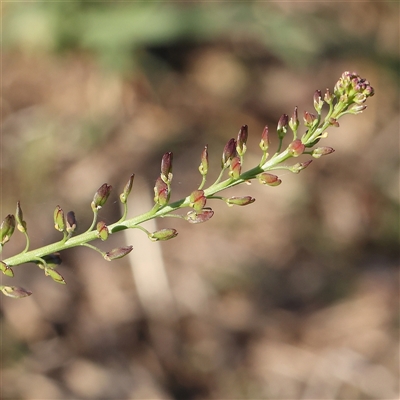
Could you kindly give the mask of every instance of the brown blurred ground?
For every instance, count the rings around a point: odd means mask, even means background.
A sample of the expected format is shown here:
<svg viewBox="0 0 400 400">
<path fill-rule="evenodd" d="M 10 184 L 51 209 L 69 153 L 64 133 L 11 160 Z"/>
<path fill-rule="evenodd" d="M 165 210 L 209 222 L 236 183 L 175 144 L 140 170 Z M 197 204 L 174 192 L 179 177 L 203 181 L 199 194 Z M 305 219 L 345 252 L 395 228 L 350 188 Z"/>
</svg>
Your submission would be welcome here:
<svg viewBox="0 0 400 400">
<path fill-rule="evenodd" d="M 274 130 L 280 114 L 291 113 L 294 106 L 311 111 L 313 90 L 331 88 L 344 70 L 354 70 L 370 81 L 376 92 L 363 115 L 343 117 L 340 129 L 332 130 L 324 143 L 337 149 L 334 154 L 316 161 L 299 175 L 280 173 L 284 184 L 272 189 L 255 183 L 229 191 L 233 195 L 252 195 L 258 200 L 248 208 L 229 208 L 217 202 L 210 204 L 217 213 L 208 223 L 196 226 L 174 219 L 157 220 L 158 227 L 175 227 L 180 233 L 174 240 L 161 244 L 144 241 L 141 232 L 114 235 L 103 249 L 127 243 L 135 246 L 131 258 L 108 263 L 87 248 L 64 251 L 60 271 L 69 284 L 58 286 L 32 265 L 16 266 L 13 280 L 2 276 L 2 283 L 24 285 L 35 294 L 19 301 L 1 297 L 1 397 L 7 399 L 397 399 L 399 395 L 399 283 L 398 276 L 399 90 L 399 4 L 382 2 L 348 3 L 290 3 L 208 4 L 117 5 L 65 6 L 40 5 L 22 9 L 12 4 L 3 5 L 5 43 L 2 58 L 1 218 L 12 212 L 20 199 L 34 248 L 59 239 L 51 218 L 56 205 L 76 212 L 82 233 L 91 222 L 90 202 L 96 189 L 106 181 L 116 189 L 101 215 L 109 223 L 119 217 L 117 196 L 130 174 L 136 173 L 130 215 L 150 209 L 152 188 L 163 152 L 174 151 L 173 200 L 185 196 L 201 182 L 197 171 L 201 150 L 207 142 L 215 178 L 223 145 L 244 124 L 250 125 L 248 167 L 259 162 L 258 140 L 265 124 Z M 75 37 L 52 34 L 65 15 L 64 25 L 80 22 L 81 33 Z M 142 14 L 149 34 L 128 33 L 129 18 L 136 20 Z M 4 251 L 4 258 L 20 250 L 23 243 L 16 235 Z M 158 35 L 160 21 L 172 29 Z M 127 38 L 133 39 L 127 47 L 115 48 Z"/>
</svg>

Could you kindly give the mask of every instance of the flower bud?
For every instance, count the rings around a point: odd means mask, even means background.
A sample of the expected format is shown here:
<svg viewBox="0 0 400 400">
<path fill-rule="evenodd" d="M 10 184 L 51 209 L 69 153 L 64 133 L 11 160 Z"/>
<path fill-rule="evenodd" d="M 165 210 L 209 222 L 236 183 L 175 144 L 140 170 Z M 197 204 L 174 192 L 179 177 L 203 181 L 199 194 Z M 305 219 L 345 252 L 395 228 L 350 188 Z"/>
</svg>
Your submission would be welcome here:
<svg viewBox="0 0 400 400">
<path fill-rule="evenodd" d="M 289 153 L 294 157 L 297 157 L 303 153 L 305 149 L 305 145 L 302 143 L 300 139 L 296 139 L 291 143 L 289 144 L 288 149 Z"/>
<path fill-rule="evenodd" d="M 246 145 L 248 137 L 248 127 L 247 125 L 243 125 L 240 129 L 237 138 L 236 150 L 239 155 L 239 156 L 243 156 L 246 151 L 247 147 Z"/>
<path fill-rule="evenodd" d="M 121 258 L 125 256 L 131 252 L 133 248 L 133 246 L 126 246 L 128 247 L 124 247 L 116 248 L 104 254 L 104 259 L 108 261 L 112 261 L 112 260 Z"/>
<path fill-rule="evenodd" d="M 288 123 L 288 121 L 289 119 L 287 114 L 283 114 L 280 118 L 278 122 L 277 129 L 277 133 L 280 139 L 283 139 L 287 131 Z"/>
<path fill-rule="evenodd" d="M 310 160 L 305 162 L 299 163 L 298 163 L 292 166 L 289 170 L 292 172 L 297 174 L 298 173 L 302 170 L 306 168 L 310 165 L 313 160 Z"/>
<path fill-rule="evenodd" d="M 103 241 L 107 240 L 109 233 L 108 228 L 105 222 L 101 221 L 97 223 L 97 228 L 96 226 L 97 232 L 97 236 Z"/>
<path fill-rule="evenodd" d="M 135 175 L 133 174 L 132 174 L 129 179 L 125 186 L 123 191 L 120 195 L 120 200 L 122 204 L 126 204 L 127 200 L 132 188 Z"/>
<path fill-rule="evenodd" d="M 318 114 L 320 114 L 323 106 L 324 105 L 324 101 L 322 99 L 322 95 L 320 90 L 316 90 L 314 93 L 313 99 L 314 103 L 314 107 Z"/>
<path fill-rule="evenodd" d="M 0 290 L 4 293 L 3 294 L 9 297 L 16 298 L 21 298 L 29 296 L 33 293 L 21 287 L 13 286 L 0 286 Z"/>
<path fill-rule="evenodd" d="M 161 163 L 161 177 L 164 182 L 169 183 L 171 182 L 172 178 L 172 168 L 173 154 L 172 152 L 168 152 L 163 155 Z"/>
<path fill-rule="evenodd" d="M 72 233 L 76 230 L 77 226 L 77 222 L 75 217 L 75 213 L 72 211 L 71 211 L 67 213 L 66 220 L 66 230 L 68 233 Z"/>
<path fill-rule="evenodd" d="M 330 154 L 334 152 L 335 150 L 331 147 L 327 147 L 323 146 L 325 147 L 319 147 L 313 150 L 312 155 L 315 158 L 320 158 L 321 156 Z"/>
<path fill-rule="evenodd" d="M 158 205 L 163 206 L 167 204 L 169 200 L 169 189 L 167 184 L 163 181 L 161 177 L 158 177 L 156 181 L 154 189 L 155 196 L 154 199 L 155 203 L 160 204 Z"/>
<path fill-rule="evenodd" d="M 231 206 L 236 205 L 240 206 L 244 206 L 253 203 L 255 200 L 256 199 L 250 196 L 237 197 L 233 196 L 235 197 L 231 197 L 225 200 L 228 205 Z"/>
<path fill-rule="evenodd" d="M 235 154 L 236 152 L 236 142 L 234 138 L 231 138 L 225 146 L 223 152 L 221 163 L 222 163 L 222 168 L 223 168 L 227 167 L 230 161 Z"/>
<path fill-rule="evenodd" d="M 62 262 L 61 258 L 59 253 L 51 253 L 53 254 L 46 255 L 42 257 L 42 259 L 46 264 L 46 266 L 53 269 L 58 267 Z"/>
<path fill-rule="evenodd" d="M 334 97 L 331 93 L 329 89 L 330 88 L 327 88 L 324 96 L 324 101 L 329 105 L 331 105 L 333 103 L 333 99 Z"/>
<path fill-rule="evenodd" d="M 352 109 L 348 110 L 353 114 L 358 114 L 365 110 L 367 107 L 367 105 L 357 105 L 350 108 Z"/>
<path fill-rule="evenodd" d="M 161 229 L 150 234 L 149 237 L 152 241 L 165 241 L 173 238 L 177 236 L 178 234 L 178 232 L 174 229 Z"/>
<path fill-rule="evenodd" d="M 93 211 L 96 211 L 100 209 L 106 202 L 111 192 L 112 188 L 112 186 L 107 184 L 108 183 L 104 183 L 97 191 L 94 196 L 91 204 Z"/>
<path fill-rule="evenodd" d="M 316 119 L 316 116 L 313 114 L 306 111 L 304 111 L 303 118 L 305 126 L 310 127 L 312 127 L 313 124 Z"/>
<path fill-rule="evenodd" d="M 206 198 L 203 190 L 196 190 L 191 193 L 190 198 L 190 202 L 189 206 L 193 208 L 195 211 L 199 211 L 203 209 L 206 203 Z"/>
<path fill-rule="evenodd" d="M 291 130 L 295 133 L 297 132 L 299 124 L 298 115 L 298 107 L 296 106 L 293 112 L 292 116 L 289 121 L 289 126 Z"/>
<path fill-rule="evenodd" d="M 45 274 L 46 276 L 50 276 L 55 282 L 62 284 L 66 284 L 65 280 L 64 279 L 60 273 L 55 270 L 51 268 L 45 267 Z"/>
<path fill-rule="evenodd" d="M 209 162 L 208 161 L 208 145 L 206 145 L 203 150 L 201 156 L 201 163 L 199 167 L 200 174 L 204 176 L 207 175 L 208 171 Z"/>
<path fill-rule="evenodd" d="M 14 275 L 13 271 L 7 264 L 2 261 L 0 261 L 0 271 L 2 271 L 4 275 L 11 277 L 15 276 Z"/>
<path fill-rule="evenodd" d="M 54 212 L 54 217 L 55 229 L 61 232 L 63 232 L 65 229 L 65 224 L 64 213 L 60 206 L 57 206 Z"/>
<path fill-rule="evenodd" d="M 17 229 L 21 232 L 23 233 L 26 232 L 26 223 L 23 219 L 23 213 L 20 204 L 19 200 L 17 203 L 16 214 L 15 216 L 17 224 Z"/>
<path fill-rule="evenodd" d="M 191 211 L 188 212 L 185 218 L 189 223 L 197 224 L 198 223 L 202 223 L 208 221 L 214 215 L 214 211 L 210 209 L 203 209 L 201 212 Z"/>
<path fill-rule="evenodd" d="M 332 126 L 336 127 L 339 127 L 339 123 L 336 118 L 331 117 L 330 119 L 329 117 L 329 122 Z"/>
<path fill-rule="evenodd" d="M 232 158 L 230 165 L 230 169 L 229 174 L 232 178 L 237 179 L 238 179 L 241 173 L 241 162 L 239 157 L 236 156 Z"/>
<path fill-rule="evenodd" d="M 16 224 L 14 215 L 8 214 L 0 226 L 0 245 L 3 245 L 9 241 L 15 229 L 15 224 Z"/>
<path fill-rule="evenodd" d="M 259 174 L 257 177 L 260 183 L 265 184 L 271 186 L 277 186 L 281 184 L 283 182 L 277 176 L 269 173 L 264 172 L 264 173 Z"/>
<path fill-rule="evenodd" d="M 261 140 L 259 144 L 260 147 L 263 152 L 265 152 L 268 150 L 269 144 L 269 133 L 268 126 L 265 126 L 265 127 L 262 133 Z"/>
</svg>

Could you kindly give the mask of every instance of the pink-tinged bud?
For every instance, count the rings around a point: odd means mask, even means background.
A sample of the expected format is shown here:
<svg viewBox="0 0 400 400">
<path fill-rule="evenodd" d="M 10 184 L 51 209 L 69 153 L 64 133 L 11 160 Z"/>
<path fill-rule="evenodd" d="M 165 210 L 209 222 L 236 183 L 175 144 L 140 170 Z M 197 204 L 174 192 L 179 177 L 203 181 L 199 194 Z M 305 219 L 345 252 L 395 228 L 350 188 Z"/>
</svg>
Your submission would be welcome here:
<svg viewBox="0 0 400 400">
<path fill-rule="evenodd" d="M 292 172 L 297 174 L 298 173 L 302 170 L 306 168 L 310 165 L 313 160 L 310 160 L 305 162 L 299 163 L 298 163 L 292 166 L 289 170 Z"/>
<path fill-rule="evenodd" d="M 262 173 L 257 176 L 260 183 L 265 184 L 271 186 L 277 186 L 281 184 L 283 182 L 277 176 L 269 173 L 263 172 L 265 173 Z"/>
<path fill-rule="evenodd" d="M 297 139 L 293 141 L 293 142 L 289 144 L 288 149 L 289 153 L 294 157 L 298 157 L 299 156 L 303 153 L 305 149 L 305 145 L 302 143 L 300 139 Z"/>
<path fill-rule="evenodd" d="M 201 163 L 199 167 L 199 172 L 200 170 L 201 175 L 205 176 L 208 172 L 209 163 L 208 158 L 208 145 L 206 145 L 203 150 L 201 156 Z"/>
<path fill-rule="evenodd" d="M 198 223 L 202 223 L 208 221 L 214 215 L 214 211 L 210 209 L 203 209 L 201 212 L 191 211 L 188 212 L 185 218 L 189 223 L 197 224 Z"/>
<path fill-rule="evenodd" d="M 72 233 L 76 230 L 77 226 L 77 222 L 76 220 L 75 213 L 72 211 L 71 211 L 67 213 L 66 220 L 66 230 L 68 233 Z"/>
<path fill-rule="evenodd" d="M 65 222 L 64 213 L 60 206 L 57 206 L 54 212 L 54 217 L 55 229 L 61 232 L 63 232 L 65 229 Z"/>
<path fill-rule="evenodd" d="M 303 117 L 304 123 L 307 127 L 311 127 L 316 119 L 316 116 L 313 114 L 306 111 L 304 111 Z"/>
<path fill-rule="evenodd" d="M 3 294 L 9 297 L 17 299 L 17 298 L 21 298 L 29 296 L 33 293 L 21 287 L 13 286 L 0 286 L 0 290 L 4 293 Z"/>
<path fill-rule="evenodd" d="M 222 168 L 228 167 L 227 166 L 234 155 L 235 155 L 236 151 L 236 142 L 234 138 L 231 138 L 225 146 L 224 148 L 221 163 L 222 161 Z"/>
<path fill-rule="evenodd" d="M 353 114 L 358 114 L 365 110 L 367 107 L 367 105 L 356 105 L 358 106 L 353 106 L 349 111 Z"/>
<path fill-rule="evenodd" d="M 168 152 L 163 155 L 161 163 L 161 177 L 164 182 L 169 183 L 171 182 L 172 178 L 172 168 L 173 154 L 172 152 Z"/>
<path fill-rule="evenodd" d="M 280 118 L 278 122 L 277 129 L 277 133 L 280 139 L 282 139 L 285 135 L 287 131 L 288 124 L 289 118 L 287 114 L 283 114 Z"/>
<path fill-rule="evenodd" d="M 13 271 L 7 264 L 2 261 L 0 261 L 0 269 L 3 273 L 5 275 L 9 277 L 13 277 L 14 275 Z"/>
<path fill-rule="evenodd" d="M 322 99 L 322 95 L 320 90 L 316 90 L 314 93 L 313 102 L 314 100 L 314 107 L 318 114 L 320 114 L 321 111 L 324 104 L 324 102 Z"/>
<path fill-rule="evenodd" d="M 17 203 L 16 214 L 15 216 L 17 224 L 17 229 L 21 232 L 23 233 L 26 232 L 27 228 L 26 227 L 26 223 L 23 219 L 23 213 L 20 204 L 19 200 Z"/>
<path fill-rule="evenodd" d="M 124 247 L 116 248 L 104 254 L 104 259 L 108 261 L 112 261 L 112 260 L 121 258 L 125 256 L 131 252 L 133 248 L 133 246 L 126 246 L 128 247 Z"/>
<path fill-rule="evenodd" d="M 230 165 L 230 169 L 229 174 L 232 178 L 237 179 L 238 179 L 241 173 L 241 161 L 239 157 L 236 156 L 232 158 Z"/>
<path fill-rule="evenodd" d="M 46 276 L 50 276 L 55 282 L 62 284 L 66 284 L 65 280 L 64 279 L 60 273 L 51 268 L 45 267 L 45 274 Z"/>
<path fill-rule="evenodd" d="M 97 191 L 94 196 L 91 204 L 93 211 L 96 211 L 100 209 L 106 202 L 111 192 L 112 188 L 112 186 L 107 184 L 108 183 L 104 183 Z"/>
<path fill-rule="evenodd" d="M 0 226 L 0 245 L 3 245 L 9 241 L 15 229 L 15 225 L 16 223 L 14 215 L 8 214 Z"/>
<path fill-rule="evenodd" d="M 239 155 L 239 156 L 243 156 L 246 151 L 247 147 L 246 145 L 248 137 L 248 126 L 246 125 L 243 125 L 240 129 L 237 138 L 236 150 Z"/>
<path fill-rule="evenodd" d="M 109 231 L 107 226 L 105 222 L 101 221 L 97 223 L 97 236 L 103 241 L 107 240 L 107 239 L 109 236 Z"/>
<path fill-rule="evenodd" d="M 228 205 L 231 206 L 236 205 L 241 206 L 245 206 L 254 202 L 255 200 L 256 199 L 250 196 L 237 197 L 233 196 L 235 197 L 231 197 L 225 200 Z"/>
<path fill-rule="evenodd" d="M 120 195 L 120 200 L 122 204 L 126 204 L 127 200 L 132 188 L 135 175 L 136 174 L 132 174 L 129 179 L 125 186 L 123 191 Z"/>
<path fill-rule="evenodd" d="M 334 152 L 335 150 L 331 147 L 319 147 L 315 149 L 314 149 L 312 153 L 312 156 L 315 158 L 320 158 L 321 156 L 328 155 Z"/>
<path fill-rule="evenodd" d="M 265 126 L 261 136 L 261 140 L 259 145 L 262 151 L 265 152 L 268 150 L 269 144 L 269 131 L 268 126 Z"/>
<path fill-rule="evenodd" d="M 158 205 L 163 206 L 167 204 L 169 200 L 169 192 L 168 185 L 163 181 L 161 177 L 157 178 L 156 183 L 154 189 L 155 196 L 154 199 L 155 203 L 160 204 Z"/>
<path fill-rule="evenodd" d="M 298 115 L 298 107 L 296 106 L 291 117 L 289 121 L 289 126 L 291 130 L 295 133 L 297 132 L 299 124 Z"/>
<path fill-rule="evenodd" d="M 190 198 L 190 202 L 189 206 L 193 208 L 195 211 L 199 211 L 203 209 L 206 203 L 206 198 L 203 190 L 196 190 L 191 193 Z"/>
<path fill-rule="evenodd" d="M 178 232 L 174 229 L 161 229 L 150 234 L 149 237 L 152 241 L 164 241 L 169 240 L 177 236 L 178 234 Z"/>
<path fill-rule="evenodd" d="M 324 96 L 324 100 L 328 105 L 332 104 L 334 97 L 331 93 L 329 89 L 330 88 L 327 88 Z"/>
<path fill-rule="evenodd" d="M 329 117 L 329 122 L 331 126 L 338 127 L 339 127 L 339 121 L 338 123 L 337 119 L 331 117 L 330 119 Z"/>
</svg>

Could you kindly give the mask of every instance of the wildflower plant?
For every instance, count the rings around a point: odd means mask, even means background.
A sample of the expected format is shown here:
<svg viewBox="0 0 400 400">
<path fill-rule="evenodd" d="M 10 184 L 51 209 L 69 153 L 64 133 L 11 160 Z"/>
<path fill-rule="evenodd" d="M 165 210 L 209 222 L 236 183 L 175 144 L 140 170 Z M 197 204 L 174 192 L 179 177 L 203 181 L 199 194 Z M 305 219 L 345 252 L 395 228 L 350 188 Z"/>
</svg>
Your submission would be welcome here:
<svg viewBox="0 0 400 400">
<path fill-rule="evenodd" d="M 339 119 L 348 114 L 358 114 L 365 110 L 367 98 L 373 96 L 374 91 L 369 82 L 355 73 L 344 72 L 336 84 L 332 93 L 328 88 L 323 94 L 319 89 L 315 91 L 313 98 L 314 112 L 305 111 L 301 119 L 304 126 L 301 134 L 298 110 L 296 106 L 291 116 L 284 114 L 279 119 L 276 130 L 278 140 L 277 149 L 270 149 L 270 131 L 268 127 L 264 127 L 259 144 L 261 154 L 259 164 L 248 169 L 244 169 L 248 135 L 248 125 L 242 125 L 237 136 L 229 140 L 222 151 L 220 172 L 216 180 L 207 187 L 209 169 L 208 146 L 205 146 L 200 155 L 200 183 L 190 194 L 179 200 L 171 201 L 173 173 L 173 154 L 169 151 L 162 156 L 160 174 L 154 185 L 154 205 L 148 212 L 128 219 L 128 199 L 134 184 L 134 173 L 130 176 L 119 198 L 123 207 L 122 217 L 116 222 L 108 225 L 103 221 L 98 220 L 100 210 L 106 203 L 112 189 L 111 185 L 104 183 L 96 192 L 91 203 L 93 218 L 91 225 L 83 234 L 75 235 L 77 224 L 74 212 L 65 213 L 63 209 L 57 205 L 54 212 L 54 228 L 62 234 L 61 240 L 36 249 L 30 249 L 30 241 L 20 202 L 17 202 L 15 215 L 7 214 L 0 227 L 0 251 L 9 242 L 16 228 L 25 236 L 26 246 L 20 253 L 0 261 L 0 270 L 5 276 L 14 277 L 13 268 L 23 263 L 35 263 L 48 277 L 61 284 L 67 283 L 57 269 L 61 262 L 60 251 L 79 246 L 84 246 L 99 252 L 105 260 L 110 261 L 123 257 L 133 250 L 133 246 L 123 246 L 104 252 L 91 243 L 97 240 L 107 241 L 109 236 L 125 229 L 134 228 L 140 229 L 153 241 L 164 241 L 176 237 L 178 233 L 173 227 L 150 232 L 140 225 L 146 221 L 161 217 L 173 217 L 183 219 L 192 224 L 204 223 L 213 217 L 214 213 L 209 204 L 212 200 L 222 200 L 229 206 L 246 206 L 256 201 L 252 196 L 224 197 L 218 194 L 228 188 L 255 180 L 264 185 L 273 187 L 282 184 L 278 171 L 287 170 L 296 174 L 308 167 L 313 160 L 334 152 L 333 148 L 319 145 L 320 140 L 328 136 L 327 128 L 339 127 Z M 20 287 L 0 285 L 1 293 L 14 298 L 21 298 L 31 295 L 30 291 Z M 296 158 L 302 155 L 309 155 L 309 159 L 301 162 L 289 163 L 292 158 Z M 289 136 L 289 144 L 284 146 L 284 140 Z M 185 213 L 180 212 L 185 209 L 189 210 Z"/>
</svg>

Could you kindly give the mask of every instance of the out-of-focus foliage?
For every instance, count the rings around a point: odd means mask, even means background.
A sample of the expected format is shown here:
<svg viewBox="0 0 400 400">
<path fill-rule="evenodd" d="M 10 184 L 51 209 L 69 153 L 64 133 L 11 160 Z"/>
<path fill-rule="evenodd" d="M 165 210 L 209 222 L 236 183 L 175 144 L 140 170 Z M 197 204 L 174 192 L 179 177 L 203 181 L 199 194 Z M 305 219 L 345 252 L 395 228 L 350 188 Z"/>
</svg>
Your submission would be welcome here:
<svg viewBox="0 0 400 400">
<path fill-rule="evenodd" d="M 52 221 L 55 205 L 75 211 L 81 232 L 90 224 L 90 202 L 94 192 L 104 181 L 121 190 L 131 173 L 136 173 L 131 213 L 145 212 L 150 205 L 147 197 L 159 172 L 159 159 L 165 151 L 174 151 L 174 192 L 177 197 L 195 190 L 200 179 L 197 169 L 204 144 L 209 144 L 210 170 L 219 166 L 223 144 L 244 124 L 249 125 L 248 157 L 259 152 L 258 142 L 265 123 L 274 129 L 281 114 L 312 109 L 313 90 L 331 88 L 344 70 L 355 70 L 372 83 L 376 92 L 364 114 L 343 120 L 339 129 L 331 130 L 325 143 L 337 150 L 299 175 L 279 174 L 283 184 L 272 189 L 255 184 L 226 195 L 255 196 L 256 203 L 240 209 L 215 204 L 215 217 L 202 226 L 177 225 L 178 237 L 163 244 L 126 237 L 133 246 L 132 259 L 111 264 L 85 250 L 66 251 L 59 269 L 69 284 L 61 288 L 29 265 L 15 268 L 16 278 L 35 294 L 24 300 L 1 299 L 2 323 L 2 398 L 53 398 L 122 399 L 294 398 L 353 399 L 398 397 L 398 234 L 399 18 L 399 4 L 392 2 L 271 2 L 208 3 L 142 2 L 80 2 L 2 3 L 2 57 L 1 218 L 13 211 L 20 199 L 35 247 L 58 239 Z M 104 221 L 118 219 L 117 197 L 101 210 Z M 20 251 L 17 234 L 10 245 Z M 2 277 L 4 284 L 13 285 L 12 278 Z M 154 230 L 169 226 L 163 219 Z"/>
</svg>

